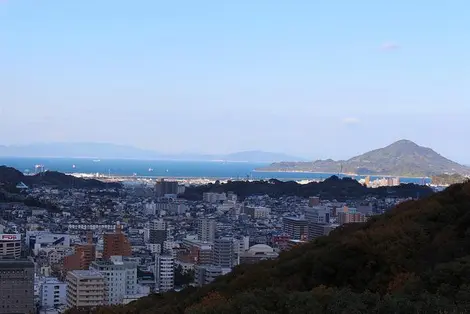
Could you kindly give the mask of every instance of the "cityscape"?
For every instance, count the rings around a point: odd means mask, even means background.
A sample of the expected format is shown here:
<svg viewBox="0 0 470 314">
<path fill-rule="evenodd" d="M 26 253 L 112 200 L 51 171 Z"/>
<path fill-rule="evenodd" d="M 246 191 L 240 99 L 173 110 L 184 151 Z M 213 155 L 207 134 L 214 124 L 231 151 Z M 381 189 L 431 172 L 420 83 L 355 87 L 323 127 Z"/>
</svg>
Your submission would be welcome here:
<svg viewBox="0 0 470 314">
<path fill-rule="evenodd" d="M 60 189 L 48 187 L 31 188 L 20 182 L 17 186 L 26 196 L 57 205 L 57 211 L 14 203 L 0 203 L 1 218 L 0 223 L 0 273 L 8 275 L 1 277 L 1 307 L 12 312 L 64 313 L 66 309 L 126 304 L 151 294 L 183 289 L 188 286 L 203 286 L 228 273 L 237 265 L 254 263 L 277 258 L 280 253 L 319 237 L 328 235 L 331 231 L 345 224 L 362 223 L 374 215 L 380 215 L 397 204 L 408 200 L 394 197 L 354 199 L 340 202 L 332 199 L 289 197 L 273 198 L 262 194 L 241 199 L 233 192 L 223 193 L 205 192 L 199 201 L 189 201 L 179 197 L 184 194 L 185 186 L 175 181 L 160 179 L 153 183 L 128 185 L 120 189 Z M 390 184 L 399 184 L 390 179 Z"/>
<path fill-rule="evenodd" d="M 470 5 L 470 1 L 434 2 L 430 1 L 192 0 L 170 1 L 140 0 L 58 0 L 40 1 L 0 0 L 0 314 L 439 314 L 462 314 L 470 311 L 470 94 Z"/>
</svg>

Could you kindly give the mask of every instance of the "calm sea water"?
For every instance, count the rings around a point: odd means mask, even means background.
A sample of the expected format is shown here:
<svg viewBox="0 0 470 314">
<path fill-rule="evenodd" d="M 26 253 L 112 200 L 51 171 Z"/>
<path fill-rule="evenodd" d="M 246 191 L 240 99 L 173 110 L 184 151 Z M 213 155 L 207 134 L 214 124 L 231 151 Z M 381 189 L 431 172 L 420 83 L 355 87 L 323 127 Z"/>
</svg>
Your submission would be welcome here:
<svg viewBox="0 0 470 314">
<path fill-rule="evenodd" d="M 137 160 L 107 159 L 96 160 L 79 158 L 22 158 L 0 157 L 0 165 L 4 165 L 15 168 L 25 173 L 34 173 L 35 169 L 35 165 L 43 165 L 45 169 L 67 173 L 95 173 L 116 175 L 123 176 L 131 176 L 135 174 L 139 176 L 176 178 L 189 178 L 196 177 L 201 178 L 240 179 L 249 177 L 251 179 L 268 179 L 275 178 L 281 180 L 324 179 L 329 177 L 334 174 L 328 173 L 299 173 L 277 172 L 255 172 L 254 169 L 268 164 L 264 163 L 226 162 L 190 161 Z M 409 183 L 422 183 L 424 180 L 417 178 L 402 178 L 400 182 Z M 372 180 L 378 177 L 371 177 Z"/>
</svg>

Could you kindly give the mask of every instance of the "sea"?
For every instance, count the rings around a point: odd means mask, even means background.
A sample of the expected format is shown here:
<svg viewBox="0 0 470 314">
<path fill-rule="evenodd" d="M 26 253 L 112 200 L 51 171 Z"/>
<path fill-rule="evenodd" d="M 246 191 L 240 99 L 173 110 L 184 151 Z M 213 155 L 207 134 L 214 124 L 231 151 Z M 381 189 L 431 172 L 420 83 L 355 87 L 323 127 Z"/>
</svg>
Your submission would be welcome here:
<svg viewBox="0 0 470 314">
<path fill-rule="evenodd" d="M 69 174 L 77 173 L 110 175 L 115 176 L 133 176 L 153 178 L 196 178 L 219 179 L 253 179 L 276 179 L 285 181 L 290 180 L 322 180 L 337 174 L 329 173 L 283 172 L 260 172 L 254 170 L 269 164 L 267 163 L 239 162 L 211 161 L 187 161 L 153 160 L 115 159 L 62 158 L 40 158 L 0 157 L 0 165 L 12 167 L 26 174 L 33 174 L 40 167 L 45 170 L 57 171 Z M 418 184 L 429 183 L 429 178 L 400 178 L 401 183 L 414 183 Z M 338 175 L 342 177 L 349 177 L 360 179 L 366 176 Z M 371 180 L 383 177 L 371 176 Z"/>
</svg>

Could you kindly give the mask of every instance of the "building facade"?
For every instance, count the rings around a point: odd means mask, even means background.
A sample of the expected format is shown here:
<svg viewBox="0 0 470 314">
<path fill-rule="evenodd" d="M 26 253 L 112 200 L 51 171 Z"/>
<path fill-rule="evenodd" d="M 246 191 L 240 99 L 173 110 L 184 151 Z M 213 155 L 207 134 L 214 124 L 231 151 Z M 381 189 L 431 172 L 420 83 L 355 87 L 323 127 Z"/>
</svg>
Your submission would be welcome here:
<svg viewBox="0 0 470 314">
<path fill-rule="evenodd" d="M 21 235 L 19 234 L 0 234 L 0 259 L 4 258 L 11 259 L 19 259 L 21 256 Z"/>
<path fill-rule="evenodd" d="M 215 240 L 216 228 L 216 221 L 213 219 L 202 218 L 198 220 L 198 238 L 200 241 L 207 242 L 212 242 Z"/>
<path fill-rule="evenodd" d="M 5 260 L 0 260 L 0 314 L 24 314 L 35 313 L 34 294 L 34 263 L 28 260 Z"/>
<path fill-rule="evenodd" d="M 67 301 L 67 308 L 90 308 L 106 304 L 105 282 L 104 278 L 101 273 L 93 270 L 75 270 L 67 273 L 66 281 L 67 285 L 66 297 Z"/>
<path fill-rule="evenodd" d="M 46 278 L 42 284 L 40 288 L 39 294 L 40 300 L 40 304 L 42 308 L 52 308 L 57 307 L 62 305 L 66 305 L 66 300 L 67 284 L 58 280 L 57 278 L 52 277 L 50 278 Z"/>
<path fill-rule="evenodd" d="M 291 239 L 294 239 L 299 240 L 307 237 L 308 235 L 308 223 L 306 219 L 299 218 L 293 217 L 287 217 L 283 218 L 283 231 L 287 234 L 288 234 Z"/>
<path fill-rule="evenodd" d="M 173 290 L 174 288 L 174 268 L 175 270 L 174 262 L 174 257 L 170 255 L 155 255 L 155 269 L 154 273 L 155 277 L 155 292 L 160 293 Z"/>
<path fill-rule="evenodd" d="M 212 265 L 217 266 L 224 268 L 232 268 L 234 265 L 234 242 L 232 238 L 219 238 L 214 241 L 212 259 Z"/>
<path fill-rule="evenodd" d="M 130 243 L 127 238 L 122 231 L 122 227 L 119 223 L 116 225 L 116 229 L 115 233 L 109 233 L 104 235 L 103 238 L 104 242 L 103 259 L 108 259 L 112 256 L 132 256 L 132 251 Z"/>
<path fill-rule="evenodd" d="M 137 295 L 137 264 L 133 262 L 123 261 L 122 256 L 112 256 L 110 260 L 95 261 L 91 263 L 90 270 L 93 270 L 102 274 L 105 283 L 106 297 L 106 304 L 114 305 L 119 304 L 123 304 L 124 299 L 128 296 Z"/>
</svg>

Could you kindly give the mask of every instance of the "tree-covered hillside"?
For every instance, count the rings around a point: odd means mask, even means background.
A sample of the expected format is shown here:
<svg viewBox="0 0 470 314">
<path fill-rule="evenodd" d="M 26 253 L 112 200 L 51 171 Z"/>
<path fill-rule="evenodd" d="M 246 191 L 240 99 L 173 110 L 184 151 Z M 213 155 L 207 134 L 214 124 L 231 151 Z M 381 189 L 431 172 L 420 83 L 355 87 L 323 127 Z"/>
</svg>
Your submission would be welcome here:
<svg viewBox="0 0 470 314">
<path fill-rule="evenodd" d="M 424 200 L 402 203 L 388 213 L 374 218 L 363 224 L 353 224 L 340 228 L 327 237 L 318 238 L 314 241 L 281 254 L 277 260 L 267 261 L 254 265 L 239 266 L 231 273 L 202 288 L 187 289 L 180 292 L 149 296 L 126 306 L 97 309 L 95 313 L 166 313 L 170 314 L 231 313 L 349 313 L 463 313 L 470 308 L 470 183 L 452 185 L 443 192 L 435 194 Z"/>
</svg>

